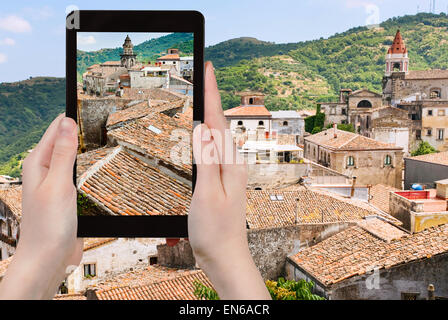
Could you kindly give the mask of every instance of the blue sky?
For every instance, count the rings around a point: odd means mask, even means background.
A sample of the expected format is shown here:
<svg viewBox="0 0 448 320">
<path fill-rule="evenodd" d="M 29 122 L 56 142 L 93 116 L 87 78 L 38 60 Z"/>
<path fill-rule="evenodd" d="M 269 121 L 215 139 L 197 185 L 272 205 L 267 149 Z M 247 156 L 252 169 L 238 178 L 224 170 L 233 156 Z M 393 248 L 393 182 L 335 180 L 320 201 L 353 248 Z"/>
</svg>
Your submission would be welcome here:
<svg viewBox="0 0 448 320">
<path fill-rule="evenodd" d="M 295 42 L 327 37 L 337 32 L 342 32 L 352 27 L 375 23 L 396 16 L 416 13 L 418 5 L 420 11 L 429 11 L 430 0 L 278 0 L 274 1 L 262 0 L 189 0 L 172 0 L 168 1 L 140 0 L 125 1 L 119 0 L 39 0 L 18 0 L 14 1 L 2 1 L 2 8 L 0 12 L 0 82 L 8 82 L 26 79 L 32 76 L 65 76 L 65 36 L 64 29 L 66 8 L 73 4 L 80 9 L 147 10 L 200 10 L 206 18 L 206 45 L 211 45 L 236 37 L 247 36 L 278 43 Z M 448 10 L 448 0 L 437 0 L 436 13 Z"/>
</svg>

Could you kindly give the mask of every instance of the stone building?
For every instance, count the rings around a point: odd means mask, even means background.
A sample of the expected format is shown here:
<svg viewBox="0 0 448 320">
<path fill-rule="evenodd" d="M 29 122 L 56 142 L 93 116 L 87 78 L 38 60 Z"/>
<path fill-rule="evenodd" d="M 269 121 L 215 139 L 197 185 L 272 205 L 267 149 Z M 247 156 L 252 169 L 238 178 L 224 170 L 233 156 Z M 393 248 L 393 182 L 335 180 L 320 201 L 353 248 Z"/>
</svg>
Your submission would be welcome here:
<svg viewBox="0 0 448 320">
<path fill-rule="evenodd" d="M 295 254 L 288 257 L 286 269 L 287 279 L 298 279 L 312 280 L 315 284 L 315 292 L 333 300 L 405 300 L 428 299 L 428 286 L 432 284 L 435 288 L 435 296 L 448 297 L 448 270 L 446 266 L 448 262 L 448 225 L 428 228 L 418 233 L 410 234 L 395 225 L 378 218 L 369 218 L 326 239 L 319 243 L 304 249 Z"/>
<path fill-rule="evenodd" d="M 7 259 L 12 256 L 15 252 L 20 233 L 20 225 L 22 205 L 22 186 L 13 186 L 5 189 L 0 189 L 0 261 Z"/>
<path fill-rule="evenodd" d="M 289 135 L 294 137 L 295 144 L 298 145 L 303 143 L 303 139 L 305 122 L 303 117 L 299 115 L 297 111 L 288 110 L 286 111 L 271 111 L 272 119 L 272 131 L 279 135 Z"/>
<path fill-rule="evenodd" d="M 304 154 L 306 158 L 346 175 L 356 178 L 357 183 L 362 185 L 383 183 L 401 189 L 402 181 L 403 155 L 403 148 L 394 145 L 381 142 L 353 133 L 337 129 L 335 127 L 304 138 L 305 142 Z"/>
<path fill-rule="evenodd" d="M 130 38 L 128 34 L 123 45 L 123 51 L 121 55 L 120 53 L 121 61 L 121 65 L 127 69 L 129 69 L 133 67 L 137 64 L 137 60 L 136 59 L 137 55 L 134 53 L 133 48 L 134 47 Z"/>
</svg>

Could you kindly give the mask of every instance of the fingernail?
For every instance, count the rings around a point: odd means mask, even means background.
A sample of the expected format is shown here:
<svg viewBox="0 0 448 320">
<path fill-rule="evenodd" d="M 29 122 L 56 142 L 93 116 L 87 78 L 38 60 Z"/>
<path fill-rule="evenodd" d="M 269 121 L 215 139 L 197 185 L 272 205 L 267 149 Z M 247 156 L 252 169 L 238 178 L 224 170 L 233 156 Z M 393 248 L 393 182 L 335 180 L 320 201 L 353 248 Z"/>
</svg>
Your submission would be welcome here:
<svg viewBox="0 0 448 320">
<path fill-rule="evenodd" d="M 69 136 L 73 135 L 75 127 L 73 120 L 69 118 L 62 118 L 59 125 L 59 131 L 60 135 Z"/>
</svg>

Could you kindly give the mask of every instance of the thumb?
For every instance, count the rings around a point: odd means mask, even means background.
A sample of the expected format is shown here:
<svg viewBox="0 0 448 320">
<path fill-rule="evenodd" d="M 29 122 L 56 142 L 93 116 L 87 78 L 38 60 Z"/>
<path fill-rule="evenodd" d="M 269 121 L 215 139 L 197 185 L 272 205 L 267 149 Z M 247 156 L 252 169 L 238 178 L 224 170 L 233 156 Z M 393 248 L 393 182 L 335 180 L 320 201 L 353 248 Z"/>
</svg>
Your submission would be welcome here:
<svg viewBox="0 0 448 320">
<path fill-rule="evenodd" d="M 68 117 L 61 119 L 58 128 L 57 135 L 55 140 L 51 158 L 49 172 L 47 177 L 53 181 L 58 181 L 64 184 L 69 181 L 72 182 L 73 176 L 73 169 L 78 147 L 77 130 L 77 126 L 74 120 Z"/>
</svg>

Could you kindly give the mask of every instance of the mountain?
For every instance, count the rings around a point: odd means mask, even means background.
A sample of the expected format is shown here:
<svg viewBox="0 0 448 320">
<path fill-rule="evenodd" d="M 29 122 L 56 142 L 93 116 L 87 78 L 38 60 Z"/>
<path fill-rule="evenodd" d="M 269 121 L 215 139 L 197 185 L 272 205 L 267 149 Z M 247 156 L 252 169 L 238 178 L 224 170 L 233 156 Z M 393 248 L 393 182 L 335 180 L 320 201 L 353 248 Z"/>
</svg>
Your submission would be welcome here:
<svg viewBox="0 0 448 320">
<path fill-rule="evenodd" d="M 178 48 L 181 55 L 193 55 L 193 33 L 173 33 L 168 35 L 148 40 L 144 42 L 134 46 L 134 51 L 137 55 L 137 60 L 143 62 L 154 61 L 159 57 L 166 53 L 167 49 L 172 48 Z M 123 48 L 121 46 L 116 48 L 110 48 L 89 52 L 78 50 L 77 53 L 78 79 L 81 79 L 81 75 L 85 72 L 88 67 L 94 64 L 102 63 L 106 61 L 119 61 Z"/>
<path fill-rule="evenodd" d="M 47 127 L 56 116 L 65 111 L 65 79 L 61 78 L 38 77 L 23 81 L 12 83 L 0 83 L 0 90 L 0 137 L 0 174 L 18 175 L 17 164 L 20 159 L 10 159 L 13 157 L 21 154 L 25 151 L 31 148 L 37 143 Z"/>
<path fill-rule="evenodd" d="M 268 43 L 249 38 L 233 39 L 206 49 L 206 58 L 212 61 L 217 68 L 217 78 L 223 99 L 223 106 L 227 109 L 238 105 L 239 99 L 234 93 L 245 89 L 262 91 L 267 94 L 266 105 L 269 110 L 285 109 L 297 109 L 313 107 L 317 102 L 335 100 L 340 88 L 349 88 L 353 90 L 364 88 L 380 92 L 385 63 L 385 56 L 388 48 L 392 43 L 396 31 L 400 28 L 409 52 L 411 70 L 448 68 L 448 17 L 443 13 L 439 15 L 424 13 L 390 19 L 380 24 L 379 28 L 371 29 L 364 27 L 353 28 L 343 33 L 334 35 L 328 38 L 291 44 L 278 44 Z M 275 68 L 278 72 L 266 72 L 265 65 Z M 293 81 L 296 73 L 300 73 L 301 80 Z M 290 92 L 293 94 L 285 96 L 282 92 Z"/>
</svg>

